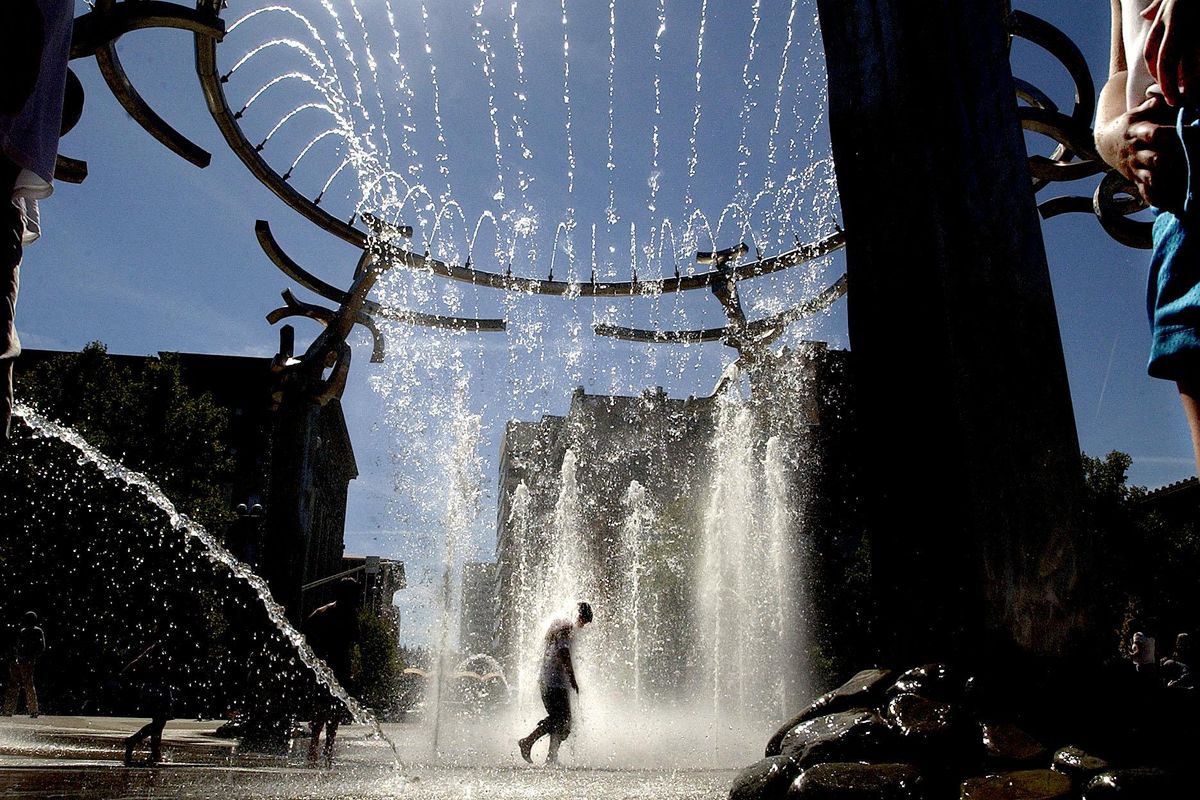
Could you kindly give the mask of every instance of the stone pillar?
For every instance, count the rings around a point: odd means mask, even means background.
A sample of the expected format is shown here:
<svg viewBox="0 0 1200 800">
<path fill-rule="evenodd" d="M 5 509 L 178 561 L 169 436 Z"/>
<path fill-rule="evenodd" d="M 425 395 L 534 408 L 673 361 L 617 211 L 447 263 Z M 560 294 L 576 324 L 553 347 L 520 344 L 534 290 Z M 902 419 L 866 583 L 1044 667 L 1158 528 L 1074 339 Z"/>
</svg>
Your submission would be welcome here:
<svg viewBox="0 0 1200 800">
<path fill-rule="evenodd" d="M 974 656 L 1011 643 L 1034 654 L 1059 654 L 1080 626 L 1076 586 L 1080 571 L 1077 513 L 1082 483 L 1080 458 L 1048 270 L 1017 117 L 1001 0 L 819 0 L 828 71 L 831 136 L 847 237 L 849 330 L 857 391 L 866 513 L 877 593 L 877 635 L 885 655 L 900 660 Z"/>
</svg>

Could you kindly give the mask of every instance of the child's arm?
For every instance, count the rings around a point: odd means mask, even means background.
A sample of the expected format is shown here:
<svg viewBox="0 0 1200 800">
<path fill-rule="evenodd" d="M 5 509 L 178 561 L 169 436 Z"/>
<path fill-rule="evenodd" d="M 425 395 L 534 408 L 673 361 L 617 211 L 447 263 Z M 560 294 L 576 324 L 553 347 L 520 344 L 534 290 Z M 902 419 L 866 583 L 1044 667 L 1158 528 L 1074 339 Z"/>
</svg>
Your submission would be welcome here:
<svg viewBox="0 0 1200 800">
<path fill-rule="evenodd" d="M 1161 95 L 1156 94 L 1132 109 L 1126 108 L 1126 87 L 1128 76 L 1128 65 L 1125 57 L 1120 0 L 1110 0 L 1112 16 L 1109 77 L 1100 94 L 1095 129 L 1095 141 L 1100 157 L 1135 184 L 1143 200 L 1151 205 L 1168 210 L 1179 210 L 1183 197 L 1182 184 L 1187 171 L 1182 150 L 1172 122 L 1172 116 Z"/>
<path fill-rule="evenodd" d="M 1121 118 L 1127 113 L 1126 102 L 1127 65 L 1124 51 L 1120 0 L 1110 0 L 1111 10 L 1111 25 L 1109 75 L 1099 97 L 1095 130 L 1095 142 L 1099 153 L 1105 162 L 1121 171 L 1127 178 L 1134 180 L 1131 171 L 1125 168 L 1121 154 L 1129 122 Z"/>
</svg>

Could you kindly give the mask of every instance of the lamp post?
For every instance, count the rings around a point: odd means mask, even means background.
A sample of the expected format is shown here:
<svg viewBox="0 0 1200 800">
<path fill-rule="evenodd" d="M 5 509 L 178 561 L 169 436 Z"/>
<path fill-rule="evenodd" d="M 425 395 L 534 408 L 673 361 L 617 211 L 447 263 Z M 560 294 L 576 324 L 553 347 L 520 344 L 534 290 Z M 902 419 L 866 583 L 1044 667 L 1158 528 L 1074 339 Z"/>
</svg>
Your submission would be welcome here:
<svg viewBox="0 0 1200 800">
<path fill-rule="evenodd" d="M 238 518 L 235 529 L 237 533 L 234 554 L 252 568 L 257 569 L 261 540 L 262 525 L 266 516 L 265 508 L 259 503 L 240 503 L 234 508 Z"/>
</svg>

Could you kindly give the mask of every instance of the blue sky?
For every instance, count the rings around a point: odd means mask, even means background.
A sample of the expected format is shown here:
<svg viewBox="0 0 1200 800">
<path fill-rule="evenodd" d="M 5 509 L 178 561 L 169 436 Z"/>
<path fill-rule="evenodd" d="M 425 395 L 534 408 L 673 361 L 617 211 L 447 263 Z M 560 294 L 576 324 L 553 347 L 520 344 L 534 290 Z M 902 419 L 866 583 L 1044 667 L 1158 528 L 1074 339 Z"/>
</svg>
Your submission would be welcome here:
<svg viewBox="0 0 1200 800">
<path fill-rule="evenodd" d="M 476 220 L 495 216 L 499 237 L 487 221 L 471 255 L 480 268 L 544 277 L 554 252 L 556 277 L 587 277 L 594 256 L 599 274 L 628 277 L 631 246 L 643 277 L 690 269 L 688 241 L 659 256 L 664 216 L 678 233 L 695 210 L 714 223 L 730 201 L 786 179 L 828 153 L 810 0 L 800 0 L 789 30 L 790 0 L 759 3 L 689 0 L 616 4 L 615 47 L 611 47 L 609 3 L 568 0 L 569 75 L 564 71 L 561 1 L 517 2 L 515 47 L 510 4 L 428 1 L 426 22 L 418 0 L 390 0 L 400 33 L 391 35 L 383 0 L 358 0 L 368 33 L 365 45 L 347 0 L 339 3 L 371 123 L 357 118 L 355 131 L 407 181 L 429 188 L 390 215 L 418 227 L 417 246 L 462 260 Z M 269 356 L 278 336 L 263 319 L 286 287 L 313 301 L 274 268 L 254 241 L 253 221 L 265 218 L 293 258 L 331 283 L 346 285 L 358 253 L 310 224 L 259 185 L 225 145 L 207 112 L 193 69 L 190 37 L 176 31 L 138 31 L 124 37 L 118 48 L 133 82 L 161 115 L 214 155 L 211 167 L 197 170 L 152 141 L 115 103 L 91 61 L 74 62 L 88 94 L 83 121 L 62 143 L 62 153 L 89 161 L 90 176 L 82 186 L 61 185 L 44 207 L 46 234 L 26 253 L 19 310 L 20 333 L 27 347 L 76 349 L 97 338 L 121 354 L 171 350 Z M 699 327 L 721 324 L 721 312 L 708 294 L 596 301 L 512 296 L 396 271 L 379 290 L 380 299 L 427 311 L 510 318 L 510 334 L 471 338 L 391 329 L 389 364 L 370 365 L 368 337 L 356 332 L 354 364 L 344 403 L 362 474 L 351 486 L 347 549 L 406 557 L 416 567 L 440 535 L 444 475 L 448 408 L 479 415 L 480 457 L 464 468 L 478 476 L 484 494 L 460 555 L 489 556 L 494 528 L 495 449 L 505 420 L 562 410 L 574 385 L 625 393 L 661 383 L 674 395 L 707 394 L 731 353 L 717 344 L 676 351 L 596 339 L 587 329 L 593 321 Z M 1189 441 L 1173 386 L 1145 376 L 1144 254 L 1112 243 L 1089 215 L 1068 215 L 1043 224 L 1082 448 L 1097 456 L 1117 448 L 1133 455 L 1132 481 L 1155 487 L 1193 474 Z M 838 210 L 819 169 L 803 183 L 808 198 L 787 214 L 753 212 L 746 227 L 728 221 L 710 238 L 705 227 L 692 248 L 726 247 L 749 236 L 769 254 L 830 230 Z M 1084 51 L 1099 84 L 1107 59 L 1108 4 L 1027 0 L 1013 4 L 1065 29 Z M 842 264 L 837 259 L 742 285 L 753 317 L 788 306 L 837 278 Z M 297 49 L 281 45 L 254 57 L 226 85 L 232 102 L 242 102 L 271 77 L 306 67 Z M 258 17 L 230 35 L 217 52 L 224 70 L 261 41 L 307 35 L 303 28 L 277 14 Z M 331 124 L 319 109 L 297 114 L 263 150 L 281 173 L 300 148 Z M 306 102 L 303 82 L 293 79 L 267 94 L 243 122 L 249 135 L 260 136 L 288 110 Z M 1013 51 L 1017 74 L 1069 102 L 1060 71 L 1027 46 Z M 294 182 L 313 195 L 339 161 L 329 136 L 301 162 Z M 351 93 L 352 73 L 331 21 L 315 0 L 291 3 L 319 24 Z M 847 346 L 842 308 L 788 333 Z M 326 203 L 333 214 L 350 215 L 356 183 L 348 171 L 331 184 Z M 433 235 L 434 208 L 460 204 L 464 222 Z M 574 257 L 552 239 L 561 222 L 573 221 Z M 231 1 L 228 20 L 262 4 Z M 368 79 L 368 47 L 378 63 L 378 81 Z M 302 345 L 315 331 L 302 320 L 295 322 Z M 536 230 L 507 241 L 522 219 Z M 755 8 L 761 18 L 747 69 Z M 567 132 L 564 93 L 570 94 L 571 126 Z"/>
</svg>

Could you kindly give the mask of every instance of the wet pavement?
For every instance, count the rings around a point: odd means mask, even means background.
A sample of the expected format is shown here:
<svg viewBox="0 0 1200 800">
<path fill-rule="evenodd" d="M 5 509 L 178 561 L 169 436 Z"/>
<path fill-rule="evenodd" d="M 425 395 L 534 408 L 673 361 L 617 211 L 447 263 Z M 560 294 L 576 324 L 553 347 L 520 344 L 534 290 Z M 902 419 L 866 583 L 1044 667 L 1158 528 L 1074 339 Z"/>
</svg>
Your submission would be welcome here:
<svg viewBox="0 0 1200 800">
<path fill-rule="evenodd" d="M 346 726 L 339 732 L 337 756 L 333 769 L 316 769 L 306 766 L 304 741 L 297 739 L 290 754 L 274 756 L 238 753 L 233 740 L 216 737 L 217 721 L 171 721 L 164 732 L 162 765 L 123 765 L 123 739 L 142 725 L 144 719 L 46 716 L 0 718 L 0 795 L 9 798 L 79 797 L 84 798 L 193 798 L 232 800 L 246 798 L 379 798 L 407 797 L 436 800 L 462 798 L 528 799 L 533 798 L 610 798 L 633 800 L 713 800 L 726 797 L 735 769 L 658 769 L 572 765 L 567 751 L 561 768 L 526 765 L 506 749 L 486 752 L 463 749 L 434 761 L 426 731 L 407 725 L 384 725 L 384 731 L 401 758 L 398 764 L 391 745 L 365 726 Z"/>
</svg>

